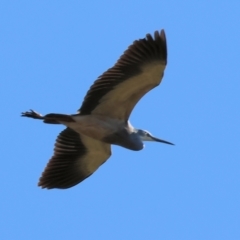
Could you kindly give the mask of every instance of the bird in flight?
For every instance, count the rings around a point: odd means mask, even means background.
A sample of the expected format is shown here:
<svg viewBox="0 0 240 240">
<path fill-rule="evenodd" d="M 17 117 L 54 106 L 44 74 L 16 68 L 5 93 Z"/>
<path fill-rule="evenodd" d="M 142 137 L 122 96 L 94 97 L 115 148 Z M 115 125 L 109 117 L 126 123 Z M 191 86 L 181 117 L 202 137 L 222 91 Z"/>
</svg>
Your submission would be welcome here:
<svg viewBox="0 0 240 240">
<path fill-rule="evenodd" d="M 98 169 L 111 155 L 111 144 L 118 145 L 128 149 L 137 151 L 143 149 L 144 146 L 143 141 L 153 141 L 174 145 L 171 143 L 153 136 L 147 131 L 134 128 L 129 121 L 130 114 L 137 103 L 146 93 L 161 83 L 167 62 L 167 48 L 165 32 L 161 31 L 155 31 L 153 35 L 147 34 L 145 38 L 134 41 L 118 60 L 114 66 L 102 74 L 93 84 L 88 91 L 83 101 L 82 105 L 76 113 L 72 115 L 53 113 L 42 115 L 32 110 L 22 113 L 22 116 L 43 120 L 44 123 L 53 124 L 62 124 L 67 127 L 57 137 L 53 154 L 41 176 L 38 185 L 43 188 L 51 189 L 53 188 L 66 189 L 74 186 L 88 177 Z"/>
</svg>

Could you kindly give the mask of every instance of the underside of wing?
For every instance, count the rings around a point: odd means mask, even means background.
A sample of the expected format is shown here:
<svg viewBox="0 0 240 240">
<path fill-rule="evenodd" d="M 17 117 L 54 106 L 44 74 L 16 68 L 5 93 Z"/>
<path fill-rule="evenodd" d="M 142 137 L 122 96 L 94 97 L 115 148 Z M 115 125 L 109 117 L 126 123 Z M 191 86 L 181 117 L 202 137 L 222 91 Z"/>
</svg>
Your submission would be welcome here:
<svg viewBox="0 0 240 240">
<path fill-rule="evenodd" d="M 54 150 L 54 154 L 47 165 L 39 181 L 38 185 L 44 188 L 52 189 L 53 188 L 57 188 L 64 189 L 72 187 L 82 181 L 88 177 L 103 163 L 110 157 L 111 153 L 110 145 L 90 138 L 83 135 L 80 135 L 71 129 L 66 127 L 59 135 L 56 141 Z"/>
<path fill-rule="evenodd" d="M 124 53 L 113 67 L 109 69 L 98 78 L 91 87 L 88 92 L 79 111 L 81 115 L 90 114 L 95 114 L 102 115 L 123 120 L 128 120 L 132 110 L 141 97 L 153 88 L 160 84 L 167 61 L 167 51 L 166 38 L 163 29 L 161 32 L 155 31 L 153 38 L 150 34 L 146 34 L 146 38 L 135 41 Z"/>
</svg>

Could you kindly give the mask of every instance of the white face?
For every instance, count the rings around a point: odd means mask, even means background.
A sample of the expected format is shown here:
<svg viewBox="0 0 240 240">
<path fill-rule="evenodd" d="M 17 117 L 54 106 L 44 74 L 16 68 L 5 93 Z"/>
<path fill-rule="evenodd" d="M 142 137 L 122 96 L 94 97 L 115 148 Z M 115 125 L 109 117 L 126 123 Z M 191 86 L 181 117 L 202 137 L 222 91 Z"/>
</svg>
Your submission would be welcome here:
<svg viewBox="0 0 240 240">
<path fill-rule="evenodd" d="M 159 142 L 167 144 L 174 145 L 173 143 L 157 138 L 152 136 L 150 132 L 146 131 L 147 130 L 135 129 L 138 131 L 136 132 L 143 142 L 144 141 L 150 141 Z"/>
<path fill-rule="evenodd" d="M 151 133 L 145 130 L 138 130 L 138 133 L 142 141 L 154 141 L 152 138 L 152 137 Z"/>
</svg>

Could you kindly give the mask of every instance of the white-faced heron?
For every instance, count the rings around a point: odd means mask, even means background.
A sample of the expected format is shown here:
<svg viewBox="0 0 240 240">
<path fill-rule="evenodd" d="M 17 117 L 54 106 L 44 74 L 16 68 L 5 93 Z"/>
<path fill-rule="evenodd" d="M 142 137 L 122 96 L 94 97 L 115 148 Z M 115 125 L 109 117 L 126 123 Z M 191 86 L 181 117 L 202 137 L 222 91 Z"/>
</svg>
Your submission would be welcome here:
<svg viewBox="0 0 240 240">
<path fill-rule="evenodd" d="M 131 150 L 140 150 L 144 148 L 143 141 L 155 141 L 174 145 L 169 142 L 153 137 L 148 131 L 136 129 L 130 124 L 129 117 L 134 107 L 141 98 L 149 91 L 160 84 L 162 79 L 167 62 L 167 47 L 164 29 L 159 32 L 155 31 L 154 36 L 147 34 L 145 38 L 133 42 L 123 54 L 112 68 L 109 69 L 100 76 L 89 89 L 80 108 L 76 114 L 69 115 L 63 114 L 51 113 L 44 116 L 32 110 L 22 113 L 22 116 L 43 120 L 44 123 L 65 125 L 67 128 L 60 133 L 56 141 L 53 155 L 46 167 L 39 181 L 38 185 L 47 189 L 57 188 L 64 189 L 72 187 L 87 178 L 103 164 L 111 155 L 111 144 L 118 145 Z"/>
</svg>

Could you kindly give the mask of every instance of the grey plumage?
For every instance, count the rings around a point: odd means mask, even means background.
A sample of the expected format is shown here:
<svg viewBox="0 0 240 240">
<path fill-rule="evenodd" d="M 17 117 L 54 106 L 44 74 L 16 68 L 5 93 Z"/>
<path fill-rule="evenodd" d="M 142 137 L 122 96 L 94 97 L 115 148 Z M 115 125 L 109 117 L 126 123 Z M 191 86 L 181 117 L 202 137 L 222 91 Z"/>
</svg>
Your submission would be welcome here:
<svg viewBox="0 0 240 240">
<path fill-rule="evenodd" d="M 167 51 L 166 38 L 163 30 L 160 32 L 156 31 L 153 38 L 150 34 L 146 34 L 146 38 L 135 41 L 124 53 L 113 67 L 104 72 L 93 84 L 85 97 L 82 105 L 76 114 L 69 115 L 65 114 L 51 113 L 44 116 L 32 110 L 31 111 L 22 113 L 22 116 L 43 120 L 43 122 L 53 124 L 64 124 L 67 128 L 60 133 L 56 141 L 53 158 L 51 158 L 40 179 L 39 184 L 42 188 L 69 188 L 81 182 L 93 173 L 102 164 L 111 156 L 111 144 L 118 145 L 131 150 L 141 150 L 144 146 L 142 141 L 155 141 L 170 144 L 172 143 L 153 137 L 150 133 L 144 130 L 135 129 L 129 122 L 129 117 L 134 107 L 141 98 L 150 90 L 160 84 L 167 61 Z"/>
</svg>

